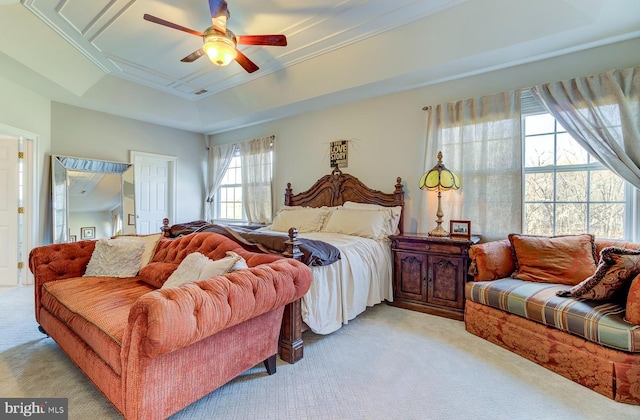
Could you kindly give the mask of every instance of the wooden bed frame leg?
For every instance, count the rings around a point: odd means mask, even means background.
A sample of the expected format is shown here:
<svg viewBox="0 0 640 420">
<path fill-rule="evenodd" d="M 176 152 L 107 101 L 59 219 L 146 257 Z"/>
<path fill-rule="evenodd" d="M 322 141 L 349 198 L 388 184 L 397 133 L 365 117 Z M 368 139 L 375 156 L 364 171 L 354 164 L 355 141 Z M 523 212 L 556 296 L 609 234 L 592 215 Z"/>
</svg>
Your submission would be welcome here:
<svg viewBox="0 0 640 420">
<path fill-rule="evenodd" d="M 302 322 L 301 309 L 301 300 L 299 299 L 285 306 L 281 329 L 279 342 L 280 356 L 282 360 L 291 364 L 295 363 L 303 358 Z"/>
</svg>

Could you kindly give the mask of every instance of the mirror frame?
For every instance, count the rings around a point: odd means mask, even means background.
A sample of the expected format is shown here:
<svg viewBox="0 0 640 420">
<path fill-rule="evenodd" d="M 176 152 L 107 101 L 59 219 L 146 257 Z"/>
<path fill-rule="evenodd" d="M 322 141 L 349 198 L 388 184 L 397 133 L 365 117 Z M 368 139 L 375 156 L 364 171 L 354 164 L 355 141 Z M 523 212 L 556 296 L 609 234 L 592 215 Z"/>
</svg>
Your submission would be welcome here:
<svg viewBox="0 0 640 420">
<path fill-rule="evenodd" d="M 68 171 L 79 171 L 120 175 L 121 180 L 121 196 L 120 215 L 123 222 L 123 229 L 129 222 L 124 219 L 125 209 L 125 190 L 133 189 L 133 164 L 126 163 L 57 155 L 51 155 L 52 220 L 52 235 L 53 243 L 60 243 L 69 242 L 69 187 Z M 126 194 L 127 201 L 131 198 L 130 207 L 135 210 L 133 190 L 130 194 Z M 131 188 L 125 188 L 125 176 L 131 179 L 126 181 L 131 184 Z"/>
</svg>

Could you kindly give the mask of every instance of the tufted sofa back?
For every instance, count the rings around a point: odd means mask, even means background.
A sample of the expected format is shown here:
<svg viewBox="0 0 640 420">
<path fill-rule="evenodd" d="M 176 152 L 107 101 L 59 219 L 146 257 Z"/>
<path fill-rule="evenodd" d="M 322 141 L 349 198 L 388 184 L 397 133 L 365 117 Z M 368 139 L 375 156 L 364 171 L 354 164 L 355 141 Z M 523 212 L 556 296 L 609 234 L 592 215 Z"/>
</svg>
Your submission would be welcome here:
<svg viewBox="0 0 640 420">
<path fill-rule="evenodd" d="M 258 253 L 247 251 L 236 242 L 222 235 L 211 232 L 199 232 L 175 239 L 162 239 L 159 243 L 151 262 L 140 271 L 140 276 L 143 281 L 156 287 L 160 288 L 187 255 L 194 252 L 198 252 L 213 260 L 217 260 L 227 257 L 226 252 L 231 251 L 240 255 L 246 260 L 249 267 L 254 267 L 261 264 L 271 262 L 283 258 L 279 255 Z"/>
</svg>

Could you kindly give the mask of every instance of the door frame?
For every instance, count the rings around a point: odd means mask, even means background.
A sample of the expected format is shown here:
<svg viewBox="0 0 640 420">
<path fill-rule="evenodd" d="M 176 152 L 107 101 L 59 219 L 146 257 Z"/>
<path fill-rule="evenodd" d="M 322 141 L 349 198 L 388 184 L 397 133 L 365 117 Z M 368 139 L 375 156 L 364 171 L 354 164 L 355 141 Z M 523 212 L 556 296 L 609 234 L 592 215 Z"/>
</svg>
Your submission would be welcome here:
<svg viewBox="0 0 640 420">
<path fill-rule="evenodd" d="M 38 178 L 38 165 L 35 165 L 35 160 L 38 155 L 39 136 L 37 134 L 23 130 L 0 123 L 0 134 L 20 140 L 23 140 L 23 147 L 24 155 L 23 162 L 24 168 L 23 172 L 24 176 L 23 183 L 23 207 L 26 209 L 23 215 L 22 248 L 22 254 L 18 260 L 24 263 L 20 285 L 24 285 L 33 284 L 34 280 L 33 275 L 28 268 L 28 256 L 31 250 L 37 242 L 36 233 L 37 235 L 38 217 L 40 208 L 35 183 Z"/>
<path fill-rule="evenodd" d="M 175 156 L 165 155 L 154 153 L 145 152 L 130 150 L 130 161 L 134 167 L 134 186 L 137 182 L 135 174 L 137 170 L 136 160 L 143 158 L 169 162 L 168 183 L 169 187 L 168 196 L 169 194 L 168 213 L 166 216 L 172 224 L 176 220 L 177 214 L 177 162 L 178 158 Z M 138 188 L 135 188 L 134 198 L 135 200 L 135 210 L 137 215 L 138 209 Z"/>
</svg>

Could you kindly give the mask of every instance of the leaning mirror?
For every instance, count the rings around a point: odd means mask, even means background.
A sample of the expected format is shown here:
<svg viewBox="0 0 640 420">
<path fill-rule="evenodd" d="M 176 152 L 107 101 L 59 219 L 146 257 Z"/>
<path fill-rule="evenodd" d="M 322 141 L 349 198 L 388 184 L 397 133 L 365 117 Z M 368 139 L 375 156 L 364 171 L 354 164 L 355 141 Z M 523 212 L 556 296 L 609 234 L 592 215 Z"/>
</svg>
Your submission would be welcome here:
<svg viewBox="0 0 640 420">
<path fill-rule="evenodd" d="M 76 240 L 95 239 L 121 234 L 135 234 L 135 230 L 133 164 L 64 156 L 52 155 L 52 189 L 53 243 L 62 243 Z"/>
</svg>

